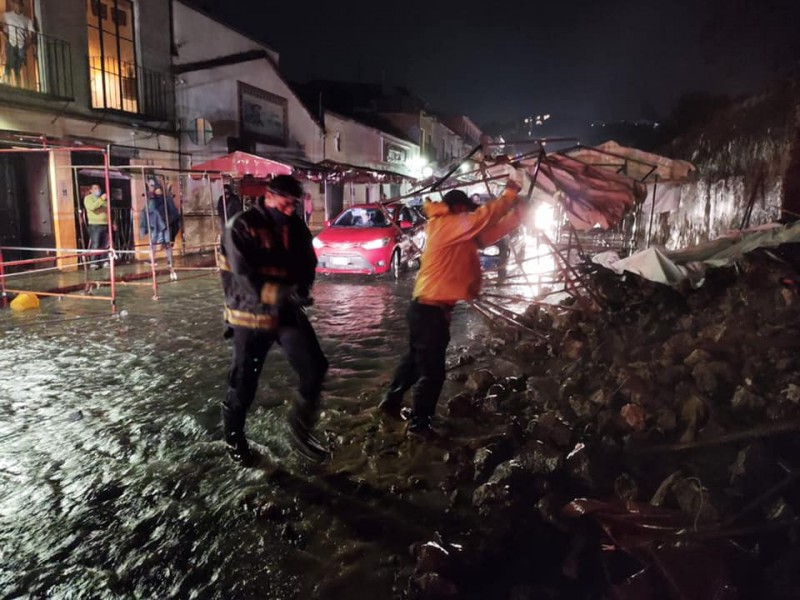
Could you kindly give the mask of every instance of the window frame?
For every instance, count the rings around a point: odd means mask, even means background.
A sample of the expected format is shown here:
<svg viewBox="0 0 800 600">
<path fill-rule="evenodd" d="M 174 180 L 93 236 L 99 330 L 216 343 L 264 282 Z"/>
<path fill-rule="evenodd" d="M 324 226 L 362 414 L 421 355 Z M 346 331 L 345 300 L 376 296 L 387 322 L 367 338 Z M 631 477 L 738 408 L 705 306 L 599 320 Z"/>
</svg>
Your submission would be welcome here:
<svg viewBox="0 0 800 600">
<path fill-rule="evenodd" d="M 89 61 L 89 76 L 90 108 L 95 110 L 114 111 L 131 114 L 141 113 L 140 67 L 137 28 L 137 4 L 135 0 L 124 0 L 130 7 L 129 11 L 131 38 L 125 38 L 121 35 L 119 21 L 112 16 L 119 13 L 120 0 L 87 0 L 86 24 L 87 28 L 87 53 Z M 98 92 L 92 90 L 93 69 L 89 41 L 90 30 L 94 30 L 98 37 L 100 55 L 93 57 L 99 59 L 101 88 Z M 135 92 L 132 110 L 126 109 L 125 80 L 124 64 L 132 64 L 133 68 L 133 88 Z M 131 43 L 132 63 L 123 62 L 122 41 Z M 105 34 L 113 35 L 116 55 L 106 54 Z M 113 24 L 114 32 L 105 31 L 102 6 L 107 7 L 110 22 Z M 116 96 L 110 95 L 107 85 L 109 79 L 117 81 Z M 117 73 L 108 71 L 106 63 L 107 59 L 115 59 Z M 89 16 L 94 17 L 94 6 L 97 6 L 96 17 L 90 21 Z M 102 105 L 95 105 L 96 98 L 102 101 Z"/>
</svg>

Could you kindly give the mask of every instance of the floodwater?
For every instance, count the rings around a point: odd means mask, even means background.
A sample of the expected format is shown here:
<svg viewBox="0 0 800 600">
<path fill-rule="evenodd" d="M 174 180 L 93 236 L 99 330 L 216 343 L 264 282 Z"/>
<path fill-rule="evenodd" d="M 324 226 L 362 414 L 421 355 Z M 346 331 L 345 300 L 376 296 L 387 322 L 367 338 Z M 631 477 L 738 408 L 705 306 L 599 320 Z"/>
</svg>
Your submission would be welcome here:
<svg viewBox="0 0 800 600">
<path fill-rule="evenodd" d="M 404 319 L 414 274 L 402 280 L 322 279 L 315 288 L 316 305 L 309 312 L 331 364 L 324 394 L 320 433 L 334 448 L 334 460 L 318 468 L 305 465 L 290 453 L 285 434 L 285 415 L 296 380 L 277 346 L 269 356 L 246 430 L 262 458 L 259 467 L 245 470 L 228 462 L 219 427 L 219 402 L 224 395 L 230 348 L 221 336 L 221 293 L 217 277 L 205 276 L 162 286 L 158 303 L 147 287 L 122 288 L 118 315 L 112 316 L 106 303 L 43 299 L 41 310 L 18 314 L 0 313 L 0 597 L 95 598 L 392 598 L 399 564 L 408 560 L 408 544 L 440 529 L 440 495 L 427 492 L 418 479 L 436 477 L 437 462 L 424 447 L 410 445 L 401 431 L 382 426 L 373 409 L 407 343 Z M 452 350 L 482 333 L 476 317 L 459 308 L 454 318 Z"/>
</svg>

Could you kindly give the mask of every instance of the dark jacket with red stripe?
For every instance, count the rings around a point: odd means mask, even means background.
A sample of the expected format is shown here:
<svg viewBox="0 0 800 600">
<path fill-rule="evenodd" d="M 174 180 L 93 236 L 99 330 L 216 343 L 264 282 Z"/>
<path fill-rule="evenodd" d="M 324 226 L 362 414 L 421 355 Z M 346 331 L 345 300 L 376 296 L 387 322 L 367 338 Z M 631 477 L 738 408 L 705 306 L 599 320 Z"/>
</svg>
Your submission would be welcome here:
<svg viewBox="0 0 800 600">
<path fill-rule="evenodd" d="M 219 262 L 225 299 L 224 319 L 230 326 L 262 330 L 274 330 L 294 312 L 286 306 L 288 296 L 294 291 L 299 297 L 307 297 L 314 282 L 317 260 L 312 244 L 312 236 L 304 221 L 295 215 L 288 217 L 270 209 L 258 206 L 239 214 L 228 223 L 224 232 Z"/>
</svg>

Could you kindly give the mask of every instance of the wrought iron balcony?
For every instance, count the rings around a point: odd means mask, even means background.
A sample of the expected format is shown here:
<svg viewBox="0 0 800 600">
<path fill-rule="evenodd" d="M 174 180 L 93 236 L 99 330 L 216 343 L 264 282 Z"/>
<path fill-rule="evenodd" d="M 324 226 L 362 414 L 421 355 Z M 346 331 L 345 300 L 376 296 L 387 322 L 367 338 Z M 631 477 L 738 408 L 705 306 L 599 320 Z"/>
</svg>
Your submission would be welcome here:
<svg viewBox="0 0 800 600">
<path fill-rule="evenodd" d="M 26 29 L 10 25 L 5 25 L 5 37 L 0 55 L 0 85 L 14 89 L 38 93 L 60 99 L 70 100 L 74 98 L 71 56 L 71 50 L 68 42 Z"/>
<path fill-rule="evenodd" d="M 94 56 L 89 58 L 89 65 L 91 92 L 91 108 L 119 111 L 136 114 L 148 119 L 163 121 L 174 121 L 174 85 L 170 75 L 147 69 L 133 63 L 119 61 L 115 58 L 109 57 L 103 58 Z"/>
</svg>

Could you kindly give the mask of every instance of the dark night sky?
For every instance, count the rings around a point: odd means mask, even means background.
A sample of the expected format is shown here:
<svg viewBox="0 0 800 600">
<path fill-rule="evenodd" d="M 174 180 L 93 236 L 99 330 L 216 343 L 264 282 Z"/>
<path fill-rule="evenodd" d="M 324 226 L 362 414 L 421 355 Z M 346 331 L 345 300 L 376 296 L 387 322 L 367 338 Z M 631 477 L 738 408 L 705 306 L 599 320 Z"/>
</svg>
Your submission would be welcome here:
<svg viewBox="0 0 800 600">
<path fill-rule="evenodd" d="M 280 51 L 282 70 L 289 79 L 303 81 L 314 78 L 372 81 L 406 85 L 439 110 L 464 112 L 479 123 L 544 112 L 584 120 L 665 116 L 682 93 L 690 91 L 736 94 L 757 90 L 780 74 L 800 74 L 800 0 L 598 0 L 477 2 L 473 0 L 408 0 L 392 3 L 373 0 L 290 2 L 194 0 L 197 4 Z"/>
</svg>

